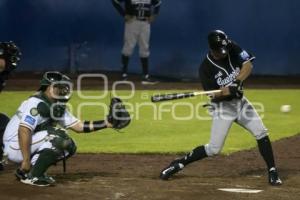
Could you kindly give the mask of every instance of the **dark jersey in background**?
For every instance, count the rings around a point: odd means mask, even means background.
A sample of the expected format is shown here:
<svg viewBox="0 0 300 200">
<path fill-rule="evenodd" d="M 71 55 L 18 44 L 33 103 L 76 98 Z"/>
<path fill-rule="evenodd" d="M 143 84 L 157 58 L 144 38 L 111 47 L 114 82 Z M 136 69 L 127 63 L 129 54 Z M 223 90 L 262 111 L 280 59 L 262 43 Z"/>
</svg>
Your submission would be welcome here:
<svg viewBox="0 0 300 200">
<path fill-rule="evenodd" d="M 129 15 L 134 16 L 138 19 L 140 20 L 144 20 L 148 18 L 154 14 L 154 15 L 158 14 L 161 3 L 161 0 L 112 0 L 114 6 L 122 16 Z M 123 5 L 122 5 L 124 2 L 124 8 Z"/>
</svg>

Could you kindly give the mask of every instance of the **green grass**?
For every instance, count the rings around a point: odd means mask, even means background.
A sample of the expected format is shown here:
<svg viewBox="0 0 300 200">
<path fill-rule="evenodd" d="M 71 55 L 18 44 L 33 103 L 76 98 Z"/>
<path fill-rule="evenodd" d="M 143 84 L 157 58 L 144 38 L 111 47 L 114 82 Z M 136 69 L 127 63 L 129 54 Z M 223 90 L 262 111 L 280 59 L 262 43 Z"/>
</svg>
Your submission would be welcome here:
<svg viewBox="0 0 300 200">
<path fill-rule="evenodd" d="M 135 108 L 144 104 L 148 104 L 141 107 L 138 113 L 136 109 L 131 111 L 134 119 L 128 128 L 119 133 L 111 129 L 102 130 L 96 133 L 86 134 L 81 134 L 71 133 L 78 146 L 78 152 L 135 153 L 165 153 L 184 152 L 189 151 L 196 146 L 207 143 L 209 141 L 211 121 L 209 119 L 204 121 L 196 118 L 199 116 L 208 117 L 206 109 L 199 107 L 190 120 L 173 120 L 170 112 L 164 111 L 161 115 L 161 119 L 156 119 L 160 116 L 153 114 L 154 110 L 153 106 L 163 106 L 162 109 L 169 110 L 178 102 L 186 102 L 191 103 L 195 106 L 198 103 L 207 101 L 206 97 L 201 97 L 190 99 L 175 101 L 167 105 L 163 104 L 150 104 L 149 99 L 152 94 L 158 92 L 150 91 L 136 91 L 134 97 L 125 101 L 134 105 Z M 300 132 L 300 106 L 299 102 L 300 96 L 300 90 L 246 90 L 246 95 L 250 101 L 263 103 L 265 109 L 263 121 L 269 130 L 271 140 L 276 140 L 294 135 Z M 232 128 L 224 146 L 223 153 L 229 153 L 254 147 L 256 143 L 253 137 L 246 131 L 235 124 Z M 33 93 L 31 92 L 2 92 L 0 110 L 12 116 L 21 102 Z M 95 105 L 85 106 L 79 117 L 77 118 L 90 120 L 103 118 L 106 114 L 107 110 L 100 106 Z M 186 106 L 180 106 L 173 110 L 177 117 L 186 117 L 192 114 L 190 108 Z M 73 112 L 75 115 L 79 114 L 77 110 L 80 103 L 88 102 L 88 100 L 81 99 L 75 93 L 70 102 L 73 108 Z M 292 106 L 292 111 L 289 113 L 281 113 L 279 109 L 282 104 L 288 104 Z M 89 100 L 93 104 L 102 103 L 109 104 L 109 97 L 101 100 Z M 85 91 L 84 95 L 95 95 L 97 91 Z M 118 95 L 125 95 L 129 93 L 128 91 L 117 91 Z M 172 91 L 160 91 L 163 92 L 173 92 Z"/>
</svg>

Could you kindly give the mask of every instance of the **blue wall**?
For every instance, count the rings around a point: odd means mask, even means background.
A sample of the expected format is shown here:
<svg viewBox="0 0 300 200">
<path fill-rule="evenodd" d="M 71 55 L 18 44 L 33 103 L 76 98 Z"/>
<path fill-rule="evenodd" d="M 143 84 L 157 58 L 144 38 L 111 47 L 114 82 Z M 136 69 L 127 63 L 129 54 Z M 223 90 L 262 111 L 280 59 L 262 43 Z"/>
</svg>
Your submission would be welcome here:
<svg viewBox="0 0 300 200">
<path fill-rule="evenodd" d="M 151 50 L 151 74 L 175 77 L 184 77 L 195 78 L 199 64 L 206 53 L 207 48 L 206 35 L 211 29 L 222 29 L 243 47 L 256 55 L 254 74 L 286 75 L 293 74 L 300 74 L 300 68 L 297 57 L 300 50 L 300 11 L 300 0 L 294 0 L 203 0 L 163 0 L 160 15 L 152 27 Z M 13 40 L 20 45 L 23 51 L 23 58 L 19 70 L 30 71 L 28 70 L 42 71 L 53 69 L 69 70 L 70 46 L 75 50 L 75 67 L 80 70 L 120 70 L 120 51 L 122 46 L 123 32 L 123 21 L 112 6 L 110 0 L 0 0 L 0 41 Z M 130 64 L 130 72 L 141 73 L 137 52 L 137 50 Z"/>
</svg>

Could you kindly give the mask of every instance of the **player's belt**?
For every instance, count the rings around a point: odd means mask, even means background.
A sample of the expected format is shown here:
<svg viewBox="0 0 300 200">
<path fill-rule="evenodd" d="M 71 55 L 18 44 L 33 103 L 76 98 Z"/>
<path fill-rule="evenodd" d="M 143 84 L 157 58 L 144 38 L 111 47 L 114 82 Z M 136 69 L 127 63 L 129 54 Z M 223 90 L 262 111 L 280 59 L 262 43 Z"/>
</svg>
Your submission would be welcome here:
<svg viewBox="0 0 300 200">
<path fill-rule="evenodd" d="M 136 16 L 134 16 L 134 19 L 140 21 L 147 21 L 147 18 L 143 17 L 144 18 L 140 18 Z"/>
</svg>

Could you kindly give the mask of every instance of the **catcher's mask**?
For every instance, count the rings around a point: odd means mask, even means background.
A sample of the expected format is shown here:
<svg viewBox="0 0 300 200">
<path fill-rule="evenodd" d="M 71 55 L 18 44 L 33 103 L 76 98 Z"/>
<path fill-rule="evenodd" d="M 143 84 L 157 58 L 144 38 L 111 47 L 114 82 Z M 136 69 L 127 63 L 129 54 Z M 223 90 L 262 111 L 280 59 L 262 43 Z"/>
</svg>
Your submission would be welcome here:
<svg viewBox="0 0 300 200">
<path fill-rule="evenodd" d="M 48 87 L 52 87 L 50 89 L 50 92 L 53 98 L 61 102 L 66 102 L 71 98 L 72 92 L 72 83 L 70 78 L 63 74 L 59 72 L 55 71 L 51 71 L 44 73 L 44 74 L 41 80 L 40 85 L 39 91 L 43 91 L 44 92 Z"/>
<path fill-rule="evenodd" d="M 208 35 L 208 41 L 209 47 L 214 54 L 220 55 L 220 57 L 223 57 L 227 55 L 228 51 L 227 46 L 229 42 L 227 35 L 222 31 L 220 30 L 213 30 L 215 31 L 211 31 Z"/>
</svg>

